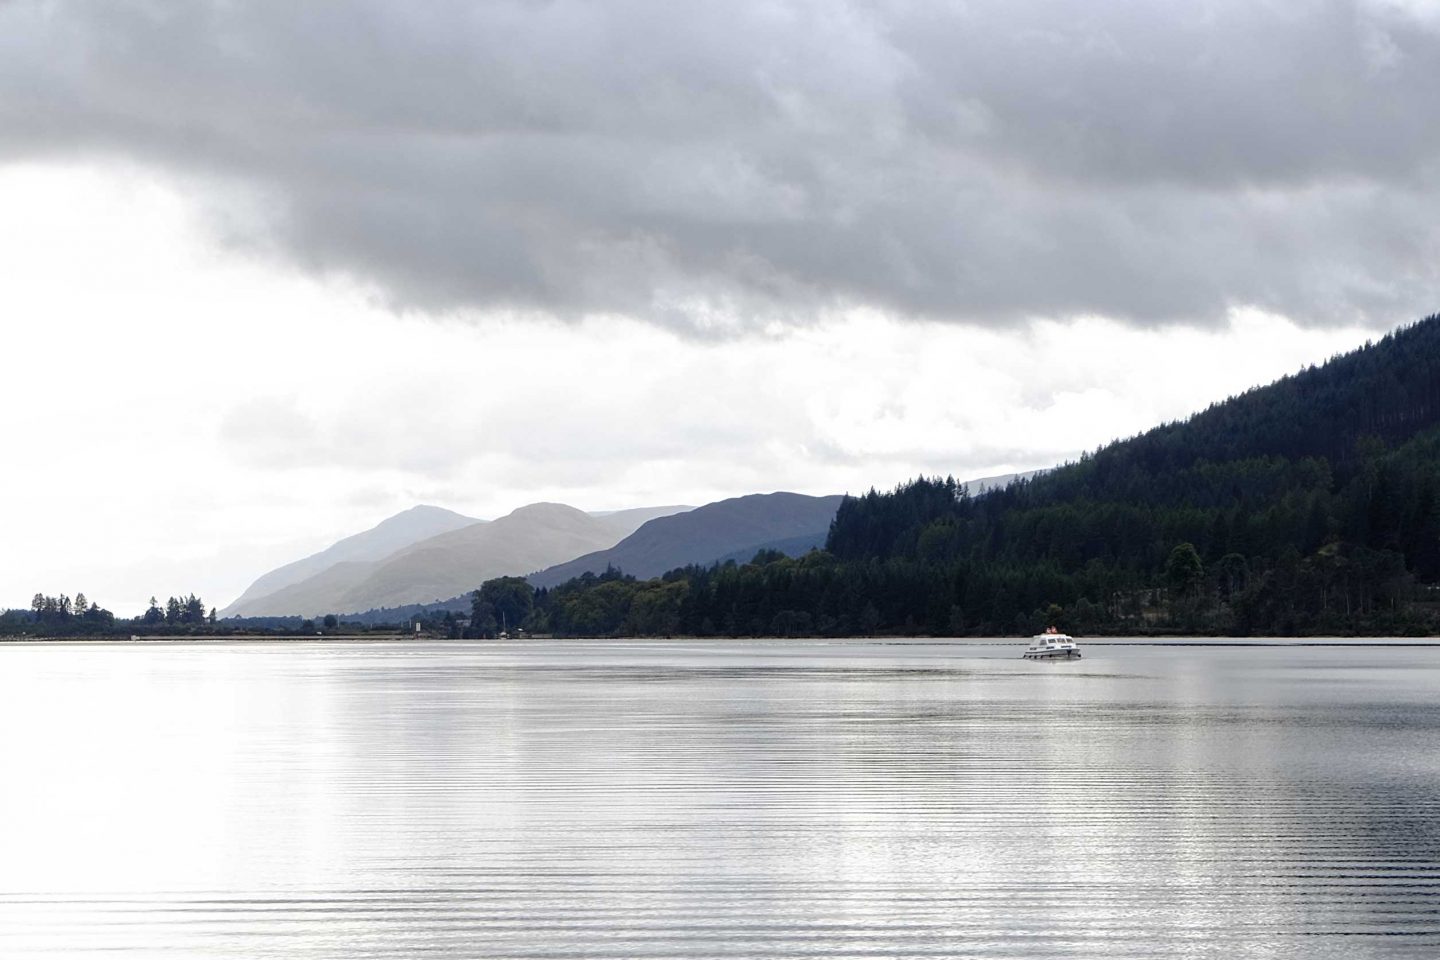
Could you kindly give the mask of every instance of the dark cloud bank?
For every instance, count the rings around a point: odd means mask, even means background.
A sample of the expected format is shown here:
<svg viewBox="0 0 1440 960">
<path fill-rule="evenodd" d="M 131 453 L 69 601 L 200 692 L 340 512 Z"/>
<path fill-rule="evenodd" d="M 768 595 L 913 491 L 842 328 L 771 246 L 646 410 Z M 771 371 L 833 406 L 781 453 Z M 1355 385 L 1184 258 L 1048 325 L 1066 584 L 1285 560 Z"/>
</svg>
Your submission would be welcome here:
<svg viewBox="0 0 1440 960">
<path fill-rule="evenodd" d="M 1139 323 L 1217 321 L 1232 306 L 1257 305 L 1308 323 L 1393 323 L 1435 308 L 1440 257 L 1440 19 L 1401 2 L 1074 3 L 790 2 L 202 3 L 58 2 L 0 4 L 0 160 L 104 155 L 164 166 L 211 190 L 262 198 L 244 237 L 307 267 L 370 282 L 397 307 L 462 313 L 497 308 L 572 317 L 619 311 L 701 334 L 772 322 L 805 323 L 832 307 L 869 306 L 907 316 L 981 323 L 1101 313 Z"/>
</svg>

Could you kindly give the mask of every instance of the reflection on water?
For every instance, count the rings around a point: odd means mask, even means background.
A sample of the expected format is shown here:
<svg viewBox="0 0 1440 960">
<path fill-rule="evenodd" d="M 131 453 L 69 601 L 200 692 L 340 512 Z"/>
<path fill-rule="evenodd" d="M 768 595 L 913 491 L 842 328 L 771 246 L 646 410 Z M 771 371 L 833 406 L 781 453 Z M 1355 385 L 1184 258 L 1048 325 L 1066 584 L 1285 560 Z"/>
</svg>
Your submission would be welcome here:
<svg viewBox="0 0 1440 960">
<path fill-rule="evenodd" d="M 1025 663 L 1015 645 L 782 642 L 633 643 L 593 642 L 508 644 L 13 645 L 0 648 L 0 956 L 317 957 L 1347 957 L 1440 955 L 1440 649 L 1089 647 L 1079 663 Z"/>
</svg>

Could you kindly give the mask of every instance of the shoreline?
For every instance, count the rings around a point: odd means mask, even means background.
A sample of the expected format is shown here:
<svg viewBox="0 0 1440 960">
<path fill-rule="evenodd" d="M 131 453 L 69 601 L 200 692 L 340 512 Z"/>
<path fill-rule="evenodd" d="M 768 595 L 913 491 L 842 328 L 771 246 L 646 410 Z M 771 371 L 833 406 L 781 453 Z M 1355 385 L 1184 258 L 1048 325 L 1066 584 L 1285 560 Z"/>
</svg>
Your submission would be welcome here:
<svg viewBox="0 0 1440 960">
<path fill-rule="evenodd" d="M 1025 646 L 1030 638 L 1000 637 L 722 637 L 550 637 L 500 640 L 351 634 L 326 637 L 253 635 L 219 636 L 81 637 L 0 637 L 0 645 L 115 645 L 142 646 L 150 644 L 180 645 L 271 644 L 360 644 L 532 646 L 547 643 L 738 643 L 771 644 L 775 643 L 830 644 L 864 643 L 900 646 Z M 1076 638 L 1081 646 L 1250 647 L 1440 647 L 1440 637 L 1189 637 L 1163 636 Z"/>
</svg>

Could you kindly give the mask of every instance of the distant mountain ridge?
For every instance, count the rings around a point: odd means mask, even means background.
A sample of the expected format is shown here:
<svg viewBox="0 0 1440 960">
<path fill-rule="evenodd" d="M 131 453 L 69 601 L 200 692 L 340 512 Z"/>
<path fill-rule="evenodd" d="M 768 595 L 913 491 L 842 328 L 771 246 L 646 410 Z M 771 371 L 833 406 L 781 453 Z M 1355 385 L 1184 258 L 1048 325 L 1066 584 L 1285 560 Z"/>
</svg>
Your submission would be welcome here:
<svg viewBox="0 0 1440 960">
<path fill-rule="evenodd" d="M 530 504 L 487 524 L 477 524 L 433 537 L 407 547 L 378 564 L 370 574 L 329 605 L 344 614 L 376 607 L 390 607 L 443 600 L 477 588 L 483 581 L 505 575 L 523 575 L 526 571 L 616 543 L 624 529 L 561 503 Z"/>
<path fill-rule="evenodd" d="M 651 519 L 679 514 L 695 509 L 693 505 L 666 505 L 667 506 L 631 508 L 609 511 L 590 511 L 589 515 L 600 520 L 617 531 L 621 539 L 628 536 Z"/>
<path fill-rule="evenodd" d="M 234 601 L 218 613 L 221 617 L 266 615 L 260 601 L 323 572 L 339 563 L 377 561 L 407 546 L 443 533 L 484 522 L 440 507 L 419 505 L 388 518 L 370 529 L 343 539 L 322 551 L 272 570 L 258 578 Z"/>
<path fill-rule="evenodd" d="M 760 551 L 774 551 L 792 557 L 802 556 L 812 550 L 823 548 L 827 535 L 825 531 L 817 531 L 809 534 L 760 543 L 746 546 L 716 558 L 711 563 L 722 564 L 730 562 L 741 563 L 749 563 Z"/>
<path fill-rule="evenodd" d="M 818 497 L 786 492 L 752 495 L 718 501 L 681 514 L 651 520 L 615 546 L 534 572 L 526 578 L 534 587 L 553 586 L 588 572 L 600 573 L 610 566 L 644 579 L 691 563 L 708 564 L 724 556 L 798 538 L 824 538 L 843 496 Z"/>
<path fill-rule="evenodd" d="M 1004 474 L 964 481 L 959 484 L 972 497 L 988 491 L 1006 487 L 1018 480 L 1028 480 L 1047 472 L 1045 469 L 1016 473 Z"/>
<path fill-rule="evenodd" d="M 591 515 L 561 504 L 531 504 L 495 521 L 477 520 L 435 507 L 416 507 L 390 518 L 365 533 L 343 539 L 329 549 L 261 576 L 242 597 L 225 609 L 224 616 L 317 616 L 328 613 L 345 614 L 376 608 L 425 603 L 471 589 L 493 576 L 517 575 L 614 544 L 649 520 L 692 509 L 684 505 L 641 507 Z"/>
<path fill-rule="evenodd" d="M 275 592 L 251 601 L 246 608 L 249 612 L 238 614 L 242 616 L 296 616 L 313 618 L 328 613 L 340 612 L 340 600 L 363 583 L 384 561 L 341 561 L 298 583 L 289 585 Z"/>
</svg>

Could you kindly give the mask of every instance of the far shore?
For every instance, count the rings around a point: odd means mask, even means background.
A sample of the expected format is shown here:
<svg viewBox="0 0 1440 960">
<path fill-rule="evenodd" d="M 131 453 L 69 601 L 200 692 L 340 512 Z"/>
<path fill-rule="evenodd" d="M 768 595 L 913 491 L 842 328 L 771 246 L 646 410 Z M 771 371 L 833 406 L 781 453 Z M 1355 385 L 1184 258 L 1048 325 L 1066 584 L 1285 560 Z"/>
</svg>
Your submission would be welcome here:
<svg viewBox="0 0 1440 960">
<path fill-rule="evenodd" d="M 988 646 L 1029 644 L 1030 637 L 709 637 L 686 636 L 664 637 L 533 637 L 505 639 L 452 639 L 443 637 L 369 634 L 303 635 L 284 636 L 235 634 L 224 636 L 58 637 L 0 636 L 0 644 L 171 645 L 189 645 L 329 643 L 486 645 L 523 646 L 552 642 L 697 643 L 800 643 L 824 645 L 858 643 L 902 646 L 913 645 Z M 1440 637 L 1352 637 L 1330 636 L 1304 637 L 1222 637 L 1157 635 L 1143 636 L 1076 638 L 1081 645 L 1096 646 L 1272 647 L 1291 646 L 1440 647 Z"/>
</svg>

